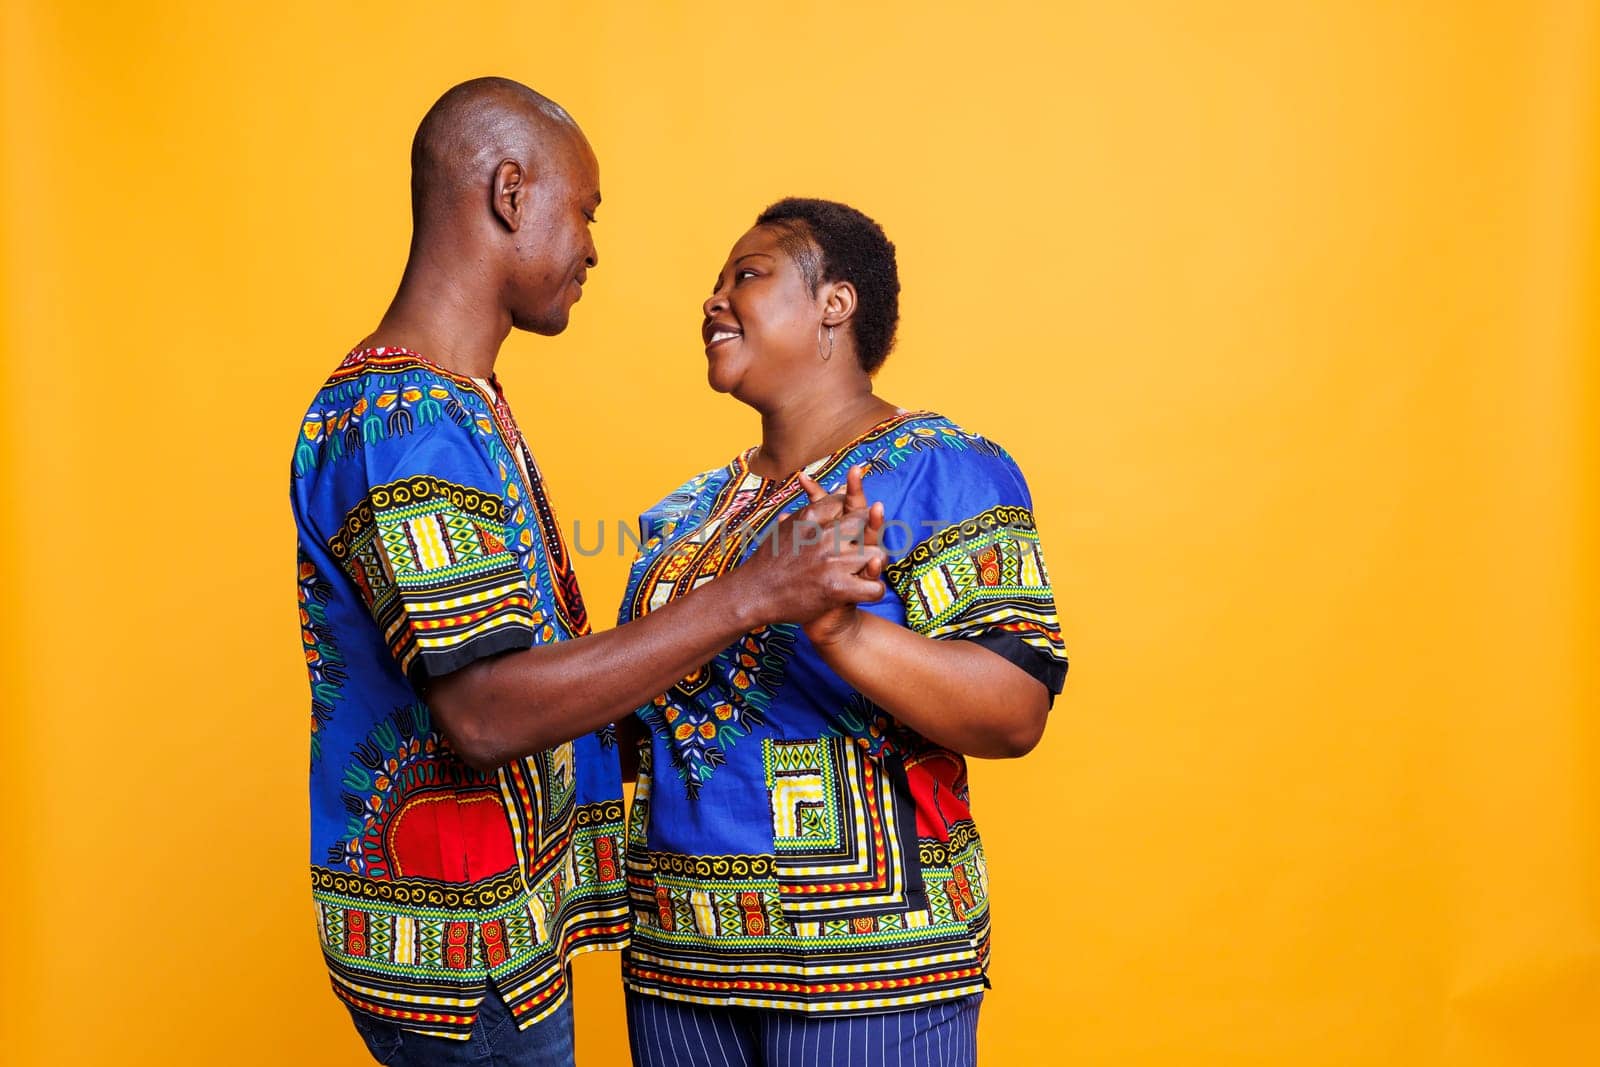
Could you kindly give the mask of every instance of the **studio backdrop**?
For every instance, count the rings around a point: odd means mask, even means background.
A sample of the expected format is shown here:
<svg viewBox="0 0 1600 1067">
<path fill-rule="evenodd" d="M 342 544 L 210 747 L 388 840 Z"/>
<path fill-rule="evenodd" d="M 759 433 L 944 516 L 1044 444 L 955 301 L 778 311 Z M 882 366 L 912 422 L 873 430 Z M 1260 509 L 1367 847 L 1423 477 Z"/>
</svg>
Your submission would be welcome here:
<svg viewBox="0 0 1600 1067">
<path fill-rule="evenodd" d="M 891 401 L 941 412 L 1007 446 L 1029 476 L 1073 666 L 1041 747 L 1017 763 L 973 763 L 972 794 L 990 859 L 996 952 L 979 1037 L 988 1064 L 1556 1065 L 1600 1063 L 1600 695 L 1597 679 L 1597 206 L 1600 93 L 1596 10 L 1589 2 L 1011 3 L 112 4 L 10 0 L 0 15 L 4 510 L 3 1047 L 7 1064 L 360 1064 L 364 1055 L 320 964 L 307 875 L 308 696 L 297 616 L 287 474 L 308 398 L 391 297 L 408 243 L 408 147 L 417 119 L 446 86 L 483 73 L 517 77 L 564 103 L 601 159 L 600 261 L 563 336 L 510 338 L 499 367 L 567 526 L 611 538 L 578 566 L 593 618 L 610 619 L 628 569 L 614 530 L 684 479 L 756 441 L 749 411 L 705 387 L 699 308 L 729 247 L 764 205 L 787 194 L 841 198 L 878 218 L 898 247 L 904 287 L 899 344 L 877 382 Z M 586 956 L 577 969 L 579 1061 L 618 1064 L 626 1057 L 616 956 Z"/>
</svg>

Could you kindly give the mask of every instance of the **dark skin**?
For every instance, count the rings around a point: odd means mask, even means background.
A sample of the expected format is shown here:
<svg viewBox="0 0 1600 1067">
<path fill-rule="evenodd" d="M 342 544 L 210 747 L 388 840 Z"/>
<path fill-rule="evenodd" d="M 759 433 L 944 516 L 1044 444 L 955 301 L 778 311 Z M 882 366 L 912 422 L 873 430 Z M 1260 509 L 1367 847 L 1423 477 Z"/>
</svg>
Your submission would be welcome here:
<svg viewBox="0 0 1600 1067">
<path fill-rule="evenodd" d="M 736 243 L 703 310 L 709 383 L 759 411 L 763 437 L 751 469 L 765 477 L 796 477 L 814 501 L 826 500 L 825 492 L 801 472 L 802 467 L 840 448 L 899 409 L 874 394 L 871 378 L 859 366 L 851 321 L 857 309 L 857 293 L 849 282 L 822 282 L 814 294 L 773 227 L 756 226 Z M 932 640 L 849 604 L 824 612 L 803 627 L 824 661 L 848 683 L 901 722 L 948 749 L 978 757 L 1005 758 L 1024 755 L 1039 743 L 1047 719 L 1050 697 L 1044 684 L 997 654 L 971 642 Z M 847 479 L 846 507 L 861 510 L 868 505 L 859 470 L 852 470 Z M 884 521 L 881 504 L 870 508 L 866 540 L 875 546 Z"/>
<path fill-rule="evenodd" d="M 576 125 L 558 108 L 515 83 L 485 79 L 452 89 L 423 122 L 413 154 L 414 235 L 408 262 L 392 306 L 362 345 L 410 348 L 456 374 L 487 379 L 512 327 L 550 336 L 562 332 L 598 255 L 589 229 L 601 200 L 596 157 Z M 601 634 L 486 658 L 428 682 L 424 694 L 435 721 L 463 762 L 485 771 L 583 735 L 622 717 L 665 690 L 748 631 L 779 622 L 805 623 L 832 609 L 881 597 L 882 549 L 867 543 L 868 509 L 847 510 L 841 496 L 816 501 L 776 534 L 776 547 L 641 620 Z M 800 523 L 821 524 L 827 536 L 794 536 Z"/>
</svg>

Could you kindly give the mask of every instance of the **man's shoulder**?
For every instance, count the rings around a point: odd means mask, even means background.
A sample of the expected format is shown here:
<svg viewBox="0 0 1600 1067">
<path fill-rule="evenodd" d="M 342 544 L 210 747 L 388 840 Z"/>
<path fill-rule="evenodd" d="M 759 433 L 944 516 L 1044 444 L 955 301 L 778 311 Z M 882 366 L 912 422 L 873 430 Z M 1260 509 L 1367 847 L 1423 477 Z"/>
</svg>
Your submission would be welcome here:
<svg viewBox="0 0 1600 1067">
<path fill-rule="evenodd" d="M 469 380 L 451 374 L 408 351 L 391 349 L 363 349 L 350 353 L 326 379 L 306 409 L 296 443 L 294 469 L 297 476 L 376 447 L 388 450 L 449 437 L 468 445 L 492 430 L 492 417 L 487 402 Z"/>
<path fill-rule="evenodd" d="M 403 349 L 373 348 L 355 350 L 347 355 L 322 383 L 313 406 L 346 403 L 352 405 L 363 397 L 373 402 L 380 397 L 418 392 L 416 397 L 407 395 L 408 400 L 417 400 L 428 394 L 438 400 L 454 397 L 482 406 L 480 395 L 469 379 L 449 372 L 414 353 Z"/>
</svg>

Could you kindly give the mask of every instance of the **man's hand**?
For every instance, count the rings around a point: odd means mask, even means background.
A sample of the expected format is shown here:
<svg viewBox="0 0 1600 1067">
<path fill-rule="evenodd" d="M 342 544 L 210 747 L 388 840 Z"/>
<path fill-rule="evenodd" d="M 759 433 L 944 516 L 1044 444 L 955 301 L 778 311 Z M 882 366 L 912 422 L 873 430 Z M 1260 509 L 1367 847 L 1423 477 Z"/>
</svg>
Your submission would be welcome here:
<svg viewBox="0 0 1600 1067">
<path fill-rule="evenodd" d="M 883 506 L 869 506 L 861 484 L 861 467 L 851 467 L 844 490 L 830 495 L 804 474 L 797 476 L 811 502 L 803 510 L 783 519 L 739 569 L 762 586 L 777 622 L 801 622 L 812 640 L 843 640 L 856 622 L 856 605 L 883 598 L 882 574 L 889 557 L 882 550 Z"/>
<path fill-rule="evenodd" d="M 770 622 L 796 622 L 806 624 L 831 616 L 835 626 L 848 625 L 858 603 L 877 601 L 885 592 L 880 577 L 888 558 L 878 543 L 882 527 L 882 507 L 868 507 L 861 486 L 861 467 L 850 469 L 846 491 L 829 495 L 804 474 L 798 476 L 811 501 L 806 508 L 781 520 L 733 575 L 749 583 L 762 608 L 760 613 Z"/>
<path fill-rule="evenodd" d="M 887 558 L 878 543 L 882 513 L 866 507 L 857 470 L 850 491 L 828 496 L 807 480 L 812 500 L 800 514 L 785 519 L 744 563 L 730 573 L 630 623 L 605 632 L 481 659 L 431 681 L 425 696 L 434 717 L 458 755 L 472 767 L 485 771 L 617 721 L 702 665 L 745 633 L 775 622 L 809 623 L 828 613 L 848 626 L 857 614 L 854 604 L 878 600 L 884 592 L 879 576 Z"/>
</svg>

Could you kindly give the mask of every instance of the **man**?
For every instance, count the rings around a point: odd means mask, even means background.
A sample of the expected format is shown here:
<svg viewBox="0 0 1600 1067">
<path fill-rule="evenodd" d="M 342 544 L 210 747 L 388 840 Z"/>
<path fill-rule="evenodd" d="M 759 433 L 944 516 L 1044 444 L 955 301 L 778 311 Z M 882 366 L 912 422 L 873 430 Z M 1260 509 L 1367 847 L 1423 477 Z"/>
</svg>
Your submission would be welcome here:
<svg viewBox="0 0 1600 1067">
<path fill-rule="evenodd" d="M 299 603 L 312 695 L 312 878 L 319 932 L 334 987 L 380 1063 L 571 1064 L 572 1020 L 566 966 L 572 952 L 618 945 L 627 935 L 621 794 L 614 723 L 694 671 L 743 634 L 771 623 L 808 621 L 830 609 L 880 597 L 883 555 L 860 498 L 823 500 L 801 516 L 823 530 L 786 528 L 748 563 L 629 626 L 591 636 L 581 594 L 541 477 L 493 372 L 499 347 L 513 327 L 551 336 L 562 331 L 598 256 L 588 230 L 601 199 L 595 156 L 573 120 L 557 105 L 518 83 L 491 77 L 450 89 L 423 118 L 412 149 L 413 239 L 401 285 L 380 325 L 335 371 L 309 407 L 295 451 L 291 492 L 299 539 Z"/>
</svg>

